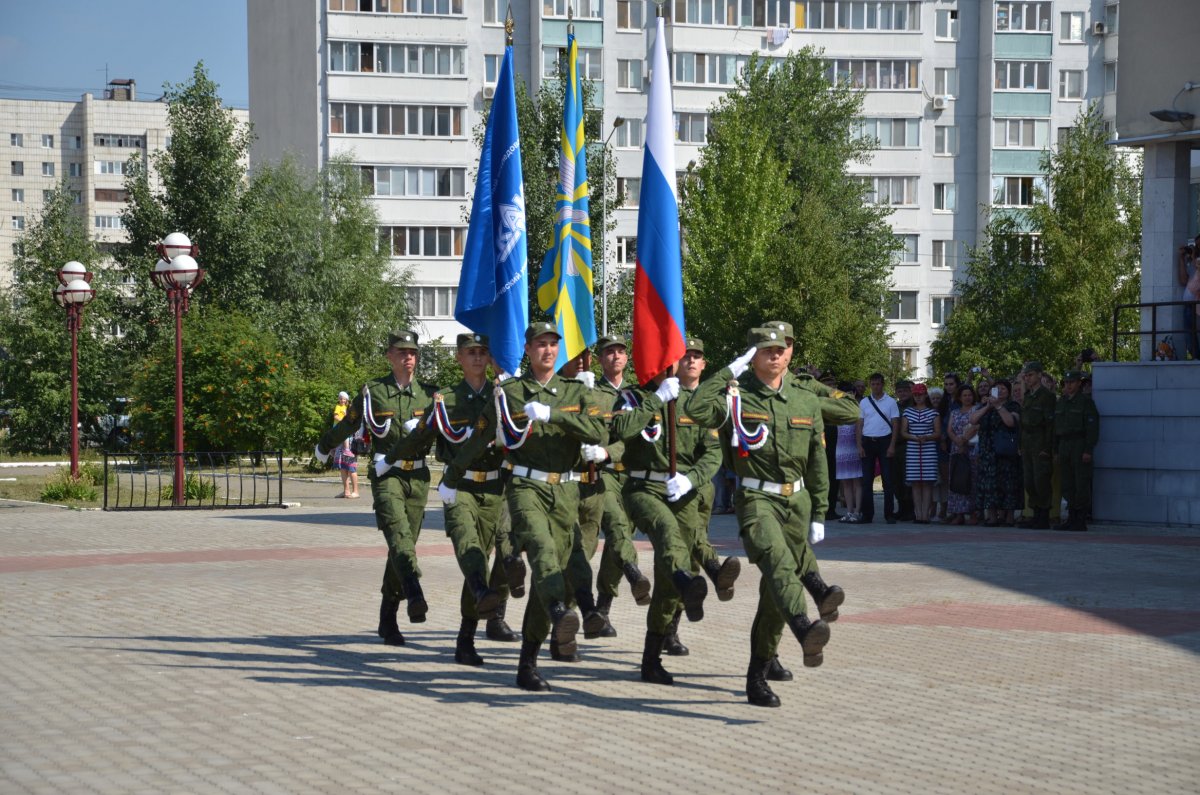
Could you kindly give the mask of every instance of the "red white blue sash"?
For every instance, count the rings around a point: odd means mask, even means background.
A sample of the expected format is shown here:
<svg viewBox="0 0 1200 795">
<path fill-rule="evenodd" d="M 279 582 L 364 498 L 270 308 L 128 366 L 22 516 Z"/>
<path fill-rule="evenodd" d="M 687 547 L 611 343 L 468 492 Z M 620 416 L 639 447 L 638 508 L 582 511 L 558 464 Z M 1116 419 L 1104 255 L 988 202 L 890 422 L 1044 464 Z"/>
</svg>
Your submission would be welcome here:
<svg viewBox="0 0 1200 795">
<path fill-rule="evenodd" d="M 362 392 L 363 415 L 365 425 L 376 438 L 383 438 L 388 434 L 392 421 L 391 416 L 382 423 L 377 422 L 375 418 L 370 394 L 368 385 L 364 385 Z"/>
<path fill-rule="evenodd" d="M 524 428 L 517 424 L 509 409 L 505 391 L 498 387 L 494 390 L 497 418 L 496 443 L 505 449 L 512 450 L 520 448 L 528 438 L 534 424 L 528 418 Z"/>
<path fill-rule="evenodd" d="M 641 437 L 649 443 L 656 443 L 662 438 L 662 427 L 661 423 L 653 423 L 645 427 L 640 433 Z M 636 409 L 641 406 L 641 402 L 633 391 L 629 389 L 621 390 L 621 395 L 625 404 L 621 410 L 628 411 Z"/>
<path fill-rule="evenodd" d="M 433 422 L 436 428 L 446 440 L 453 444 L 460 444 L 468 438 L 470 431 L 470 423 L 464 423 L 461 429 L 456 430 L 449 416 L 442 393 L 435 393 L 434 402 Z"/>
<path fill-rule="evenodd" d="M 742 401 L 736 380 L 731 380 L 727 391 L 727 406 L 732 426 L 732 444 L 738 451 L 738 456 L 744 458 L 749 457 L 750 450 L 758 450 L 764 445 L 769 434 L 769 429 L 766 423 L 761 423 L 753 430 L 747 427 L 742 415 Z"/>
</svg>

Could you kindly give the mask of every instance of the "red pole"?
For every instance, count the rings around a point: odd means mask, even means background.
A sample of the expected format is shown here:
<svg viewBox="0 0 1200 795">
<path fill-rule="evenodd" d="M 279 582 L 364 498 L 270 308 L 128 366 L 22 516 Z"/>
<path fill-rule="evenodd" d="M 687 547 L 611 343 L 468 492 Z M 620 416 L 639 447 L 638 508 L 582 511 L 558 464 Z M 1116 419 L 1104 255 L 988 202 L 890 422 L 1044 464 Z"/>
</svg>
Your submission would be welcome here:
<svg viewBox="0 0 1200 795">
<path fill-rule="evenodd" d="M 174 477 L 173 505 L 181 507 L 184 503 L 184 467 L 183 454 L 184 448 L 183 415 L 182 317 L 183 301 L 180 288 L 176 288 L 172 292 L 172 303 L 175 319 L 175 386 L 176 390 L 175 409 L 175 441 L 176 455 Z"/>
<path fill-rule="evenodd" d="M 78 419 L 78 333 L 80 309 L 77 305 L 73 304 L 68 307 L 68 322 L 71 338 L 71 413 L 70 438 L 71 442 L 70 461 L 70 475 L 73 480 L 79 480 L 79 442 Z"/>
</svg>

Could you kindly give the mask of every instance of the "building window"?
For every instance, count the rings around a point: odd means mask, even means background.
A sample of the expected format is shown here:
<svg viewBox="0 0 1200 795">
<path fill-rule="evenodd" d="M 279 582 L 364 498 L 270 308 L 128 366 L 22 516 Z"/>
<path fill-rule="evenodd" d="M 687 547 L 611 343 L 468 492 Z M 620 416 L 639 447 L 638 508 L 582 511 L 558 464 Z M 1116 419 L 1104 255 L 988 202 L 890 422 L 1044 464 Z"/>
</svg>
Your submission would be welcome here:
<svg viewBox="0 0 1200 795">
<path fill-rule="evenodd" d="M 52 162 L 42 162 L 41 167 L 41 171 L 42 175 L 51 177 L 55 176 L 55 164 Z"/>
<path fill-rule="evenodd" d="M 644 0 L 617 0 L 617 21 L 616 25 L 618 30 L 629 30 L 640 31 L 644 26 Z"/>
<path fill-rule="evenodd" d="M 641 178 L 636 178 L 618 177 L 616 181 L 617 194 L 624 198 L 624 208 L 638 207 L 640 200 L 640 188 Z"/>
<path fill-rule="evenodd" d="M 958 154 L 958 142 L 957 127 L 953 125 L 935 126 L 935 145 L 934 154 L 940 156 L 954 156 Z"/>
<path fill-rule="evenodd" d="M 672 18 L 676 24 L 741 27 L 763 27 L 790 26 L 790 12 L 791 0 L 675 0 Z"/>
<path fill-rule="evenodd" d="M 1105 93 L 1114 93 L 1117 89 L 1117 62 L 1106 62 L 1104 65 L 1104 79 Z"/>
<path fill-rule="evenodd" d="M 82 177 L 82 164 L 77 162 L 68 163 L 69 177 Z"/>
<path fill-rule="evenodd" d="M 993 240 L 993 253 L 996 258 L 1009 260 L 1016 259 L 1026 262 L 1036 262 L 1041 260 L 1041 244 L 1039 235 L 1029 234 L 1015 234 L 998 237 Z"/>
<path fill-rule="evenodd" d="M 584 48 L 580 47 L 578 51 L 578 59 L 577 68 L 580 79 L 597 81 L 602 79 L 603 71 L 602 51 L 598 49 Z M 566 61 L 566 48 L 543 47 L 543 77 L 552 78 L 562 76 Z"/>
<path fill-rule="evenodd" d="M 749 60 L 745 55 L 692 53 L 675 53 L 675 80 L 676 84 L 711 85 L 733 86 Z"/>
<path fill-rule="evenodd" d="M 918 178 L 914 176 L 874 176 L 862 178 L 869 189 L 864 199 L 869 203 L 885 206 L 917 206 L 918 186 Z"/>
<path fill-rule="evenodd" d="M 622 236 L 616 238 L 615 256 L 615 260 L 617 264 L 631 267 L 636 265 L 636 258 L 637 236 Z"/>
<path fill-rule="evenodd" d="M 111 133 L 102 133 L 93 135 L 93 142 L 95 146 L 101 146 L 119 148 L 145 148 L 145 136 Z"/>
<path fill-rule="evenodd" d="M 915 364 L 917 349 L 910 347 L 896 347 L 889 349 L 890 358 L 894 369 L 904 372 L 910 372 L 915 369 Z"/>
<path fill-rule="evenodd" d="M 391 14 L 458 15 L 463 15 L 463 0 L 328 0 L 328 11 L 359 13 Z"/>
<path fill-rule="evenodd" d="M 463 137 L 463 107 L 423 105 L 382 105 L 330 102 L 330 133 L 354 135 L 387 135 L 413 137 Z"/>
<path fill-rule="evenodd" d="M 1084 21 L 1085 13 L 1081 12 L 1062 12 L 1060 15 L 1060 23 L 1059 40 L 1063 42 L 1084 42 Z"/>
<path fill-rule="evenodd" d="M 1082 70 L 1060 70 L 1059 75 L 1059 85 L 1058 96 L 1060 100 L 1077 100 L 1082 98 L 1084 74 Z"/>
<path fill-rule="evenodd" d="M 920 86 L 919 73 L 920 61 L 914 60 L 838 59 L 827 61 L 825 75 L 832 85 L 847 83 L 854 88 L 885 91 L 898 90 L 917 90 Z"/>
<path fill-rule="evenodd" d="M 956 299 L 952 296 L 935 296 L 932 298 L 931 311 L 931 322 L 933 326 L 944 326 L 948 321 L 953 311 Z"/>
<path fill-rule="evenodd" d="M 97 229 L 111 229 L 116 230 L 123 229 L 123 224 L 120 216 L 110 215 L 98 215 L 94 217 L 94 227 Z"/>
<path fill-rule="evenodd" d="M 460 77 L 465 75 L 466 48 L 462 46 L 423 44 L 378 44 L 367 42 L 336 42 L 329 43 L 329 71 L 334 72 L 405 74 L 428 76 Z"/>
<path fill-rule="evenodd" d="M 21 258 L 25 256 L 25 249 L 23 241 L 19 241 L 12 243 L 12 256 L 15 258 Z"/>
<path fill-rule="evenodd" d="M 817 30 L 868 30 L 891 31 L 920 31 L 920 2 L 908 0 L 802 0 L 796 3 L 797 13 L 795 28 Z"/>
<path fill-rule="evenodd" d="M 685 113 L 676 112 L 675 116 L 676 140 L 681 143 L 687 143 L 701 145 L 707 142 L 707 133 L 708 115 L 704 113 Z"/>
<path fill-rule="evenodd" d="M 999 119 L 994 122 L 994 131 L 993 148 L 1019 148 L 1042 149 L 1048 147 L 1049 120 L 1043 119 Z"/>
<path fill-rule="evenodd" d="M 935 94 L 940 95 L 957 96 L 958 92 L 958 68 L 935 68 Z"/>
<path fill-rule="evenodd" d="M 884 315 L 885 319 L 895 321 L 917 321 L 917 307 L 918 291 L 892 291 Z"/>
<path fill-rule="evenodd" d="M 54 147 L 54 134 L 42 134 L 41 138 L 41 142 L 42 148 L 53 149 Z"/>
<path fill-rule="evenodd" d="M 993 186 L 993 202 L 997 205 L 1004 206 L 1025 207 L 1030 206 L 1034 203 L 1035 193 L 1035 187 L 1040 188 L 1041 179 L 1031 176 L 1012 176 L 1010 177 L 994 177 L 992 182 Z"/>
<path fill-rule="evenodd" d="M 70 192 L 72 197 L 73 203 L 77 205 L 82 204 L 82 191 L 73 190 Z"/>
<path fill-rule="evenodd" d="M 995 89 L 1007 91 L 1049 91 L 1049 79 L 1050 63 L 1042 61 L 995 61 Z"/>
<path fill-rule="evenodd" d="M 1119 6 L 1114 3 L 1105 6 L 1105 18 L 1106 30 L 1109 35 L 1116 34 L 1118 30 Z"/>
<path fill-rule="evenodd" d="M 364 185 L 372 190 L 372 195 L 383 196 L 442 198 L 461 198 L 466 196 L 466 169 L 457 167 L 411 166 L 361 166 Z"/>
<path fill-rule="evenodd" d="M 452 318 L 457 296 L 457 287 L 409 287 L 407 293 L 410 313 L 415 317 L 430 318 Z"/>
<path fill-rule="evenodd" d="M 895 256 L 895 264 L 900 265 L 916 265 L 918 262 L 918 250 L 919 236 L 915 234 L 898 234 L 894 236 L 901 245 L 900 249 Z"/>
<path fill-rule="evenodd" d="M 885 119 L 865 118 L 855 120 L 851 125 L 851 138 L 855 140 L 862 139 L 876 139 L 879 148 L 914 149 L 920 147 L 920 120 L 913 118 L 901 118 Z"/>
<path fill-rule="evenodd" d="M 11 190 L 11 200 L 15 203 L 24 203 L 25 199 L 25 194 L 24 189 L 19 189 L 15 188 Z"/>
<path fill-rule="evenodd" d="M 643 86 L 643 62 L 639 60 L 630 60 L 618 59 L 617 63 L 618 79 L 618 89 L 624 90 L 641 91 Z"/>
<path fill-rule="evenodd" d="M 125 174 L 125 161 L 95 161 L 94 165 L 96 174 L 108 174 L 121 175 Z"/>
<path fill-rule="evenodd" d="M 996 31 L 1033 32 L 1050 32 L 1050 2 L 998 2 L 996 6 Z"/>
<path fill-rule="evenodd" d="M 1067 141 L 1074 127 L 1066 126 L 1068 127 L 1058 127 L 1056 131 L 1056 145 L 1061 148 Z"/>
<path fill-rule="evenodd" d="M 42 192 L 42 202 L 47 205 L 52 199 L 54 192 L 53 190 L 43 189 Z"/>
<path fill-rule="evenodd" d="M 76 151 L 82 149 L 82 136 L 74 136 L 73 143 L 73 147 Z"/>
<path fill-rule="evenodd" d="M 20 231 L 25 230 L 25 216 L 21 215 L 11 216 L 11 225 L 13 230 Z"/>
<path fill-rule="evenodd" d="M 10 146 L 19 148 L 23 147 L 23 133 L 10 133 Z"/>
<path fill-rule="evenodd" d="M 630 149 L 640 148 L 643 144 L 643 121 L 640 119 L 631 119 L 627 118 L 624 124 L 616 129 L 615 139 L 616 141 L 615 148 Z"/>
<path fill-rule="evenodd" d="M 935 11 L 935 38 L 941 40 L 956 41 L 959 37 L 959 22 L 957 9 L 939 9 Z"/>
<path fill-rule="evenodd" d="M 10 161 L 10 172 L 12 176 L 24 176 L 24 165 L 22 161 Z"/>
<path fill-rule="evenodd" d="M 934 240 L 932 243 L 932 267 L 938 269 L 949 269 L 955 267 L 957 258 L 956 254 L 955 241 L 951 240 Z"/>
<path fill-rule="evenodd" d="M 543 0 L 543 17 L 557 17 L 566 18 L 568 14 L 568 6 L 573 6 L 575 18 L 602 18 L 602 0 Z"/>
<path fill-rule="evenodd" d="M 96 188 L 94 192 L 96 201 L 113 202 L 126 202 L 128 197 L 126 191 L 122 189 Z"/>
<path fill-rule="evenodd" d="M 505 0 L 482 0 L 483 4 L 483 14 L 484 24 L 503 24 L 505 19 L 507 5 Z"/>
<path fill-rule="evenodd" d="M 465 227 L 419 227 L 394 226 L 379 228 L 380 247 L 392 257 L 446 258 L 462 256 L 466 232 Z"/>
<path fill-rule="evenodd" d="M 955 213 L 957 208 L 956 183 L 934 183 L 934 211 L 938 212 Z"/>
<path fill-rule="evenodd" d="M 485 85 L 494 86 L 498 80 L 498 74 L 502 61 L 502 55 L 494 54 L 484 54 L 484 64 L 485 68 L 484 81 Z"/>
</svg>

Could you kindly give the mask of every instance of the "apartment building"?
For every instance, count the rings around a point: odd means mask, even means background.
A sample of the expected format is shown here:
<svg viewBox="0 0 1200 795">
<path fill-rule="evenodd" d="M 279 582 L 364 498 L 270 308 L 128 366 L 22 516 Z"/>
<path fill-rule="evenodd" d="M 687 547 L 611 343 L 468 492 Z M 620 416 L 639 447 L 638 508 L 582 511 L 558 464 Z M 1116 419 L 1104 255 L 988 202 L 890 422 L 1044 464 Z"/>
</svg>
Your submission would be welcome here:
<svg viewBox="0 0 1200 795">
<path fill-rule="evenodd" d="M 20 237 L 37 219 L 49 194 L 65 179 L 77 205 L 101 247 L 126 240 L 120 214 L 125 205 L 124 174 L 131 155 L 145 163 L 151 154 L 168 145 L 167 106 L 160 102 L 137 101 L 135 80 L 112 80 L 102 99 L 85 93 L 78 102 L 0 98 L 0 221 L 0 284 L 11 284 L 13 260 L 20 255 Z M 248 123 L 247 110 L 233 111 L 241 123 Z"/>
<path fill-rule="evenodd" d="M 823 49 L 831 80 L 848 80 L 865 91 L 864 116 L 851 132 L 878 139 L 881 147 L 871 162 L 853 169 L 871 183 L 871 199 L 892 208 L 891 224 L 904 246 L 893 267 L 894 301 L 886 309 L 895 357 L 924 375 L 930 345 L 954 308 L 954 280 L 982 225 L 981 205 L 1000 205 L 1016 213 L 1030 201 L 1040 178 L 1039 158 L 1087 102 L 1101 99 L 1107 119 L 1116 112 L 1118 6 L 1108 0 L 667 0 L 676 115 L 677 165 L 700 158 L 712 105 L 729 89 L 751 52 L 775 59 L 808 45 Z M 479 156 L 473 138 L 503 54 L 506 0 L 256 0 L 248 5 L 251 118 L 259 135 L 251 162 L 276 159 L 288 150 L 313 167 L 345 152 L 368 171 L 393 265 L 412 274 L 410 302 L 427 336 L 449 339 L 461 329 L 452 316 L 466 222 L 464 209 L 474 191 L 467 179 Z M 515 71 L 536 91 L 542 81 L 555 79 L 571 8 L 580 52 L 580 73 L 597 85 L 592 109 L 614 148 L 618 187 L 628 200 L 606 241 L 609 268 L 631 268 L 634 264 L 647 66 L 656 4 L 645 0 L 521 0 L 513 2 Z"/>
</svg>

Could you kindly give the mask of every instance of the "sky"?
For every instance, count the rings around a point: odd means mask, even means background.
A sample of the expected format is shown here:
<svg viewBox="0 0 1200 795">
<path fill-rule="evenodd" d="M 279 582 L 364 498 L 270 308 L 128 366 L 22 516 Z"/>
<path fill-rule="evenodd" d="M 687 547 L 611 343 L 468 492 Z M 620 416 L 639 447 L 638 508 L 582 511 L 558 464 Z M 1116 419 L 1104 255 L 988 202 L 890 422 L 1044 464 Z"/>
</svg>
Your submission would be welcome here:
<svg viewBox="0 0 1200 795">
<path fill-rule="evenodd" d="M 0 0 L 0 96 L 14 98 L 76 100 L 86 91 L 101 97 L 107 79 L 131 78 L 137 81 L 137 99 L 156 99 L 163 94 L 163 82 L 175 84 L 188 81 L 197 62 L 203 60 L 210 78 L 219 85 L 219 94 L 227 106 L 248 108 L 246 0 L 8 0 Z"/>
</svg>

